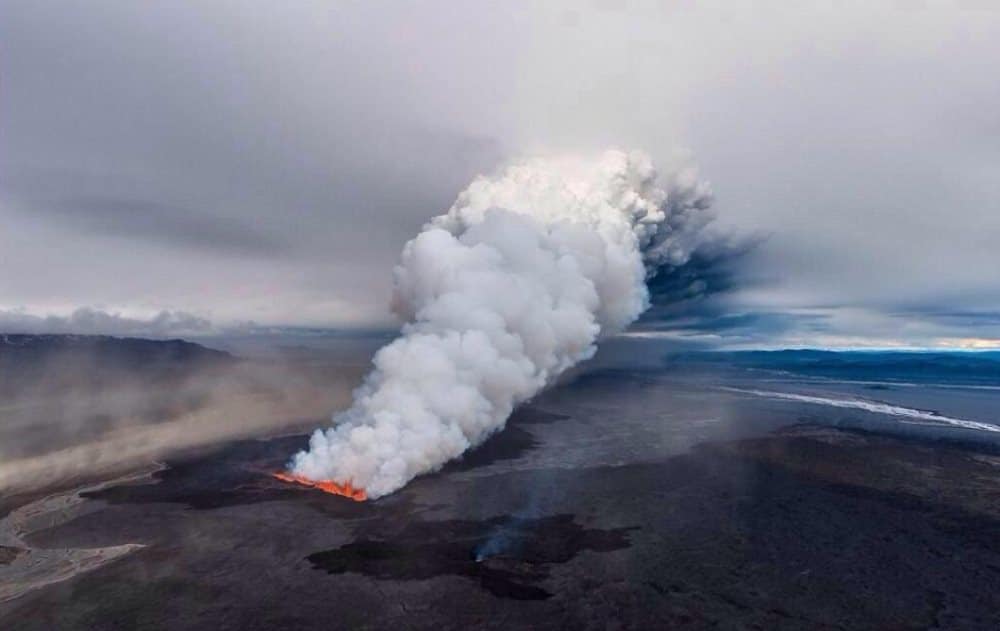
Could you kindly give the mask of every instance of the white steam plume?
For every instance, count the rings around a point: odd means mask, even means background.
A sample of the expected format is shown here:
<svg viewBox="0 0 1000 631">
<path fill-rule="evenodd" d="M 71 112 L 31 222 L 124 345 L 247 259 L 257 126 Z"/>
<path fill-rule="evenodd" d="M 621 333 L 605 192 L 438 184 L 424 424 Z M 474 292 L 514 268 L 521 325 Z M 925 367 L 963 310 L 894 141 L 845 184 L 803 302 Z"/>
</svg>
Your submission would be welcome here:
<svg viewBox="0 0 1000 631">
<path fill-rule="evenodd" d="M 698 242 L 698 234 L 709 220 L 710 190 L 691 168 L 661 179 L 646 154 L 609 151 L 595 158 L 536 158 L 512 164 L 495 177 L 477 177 L 446 214 L 435 218 L 405 247 L 395 273 L 394 309 L 405 321 L 401 336 L 374 355 L 374 369 L 356 393 L 352 407 L 334 417 L 334 427 L 313 433 L 308 450 L 296 454 L 290 464 L 292 473 L 315 480 L 332 480 L 364 488 L 371 499 L 393 492 L 421 473 L 433 471 L 502 428 L 514 407 L 536 395 L 562 372 L 594 354 L 598 338 L 622 331 L 649 306 L 646 280 L 660 268 L 685 264 Z"/>
</svg>

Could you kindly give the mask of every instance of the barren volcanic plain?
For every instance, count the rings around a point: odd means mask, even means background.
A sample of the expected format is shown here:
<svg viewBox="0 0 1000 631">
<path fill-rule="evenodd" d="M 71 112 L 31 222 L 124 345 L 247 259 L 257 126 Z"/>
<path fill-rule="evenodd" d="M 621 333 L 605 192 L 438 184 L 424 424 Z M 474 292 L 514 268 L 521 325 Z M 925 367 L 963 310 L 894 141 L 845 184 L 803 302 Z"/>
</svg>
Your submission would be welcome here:
<svg viewBox="0 0 1000 631">
<path fill-rule="evenodd" d="M 0 603 L 0 627 L 16 629 L 520 628 L 845 628 L 996 628 L 1000 623 L 1000 459 L 992 448 L 858 429 L 816 406 L 750 397 L 731 391 L 697 390 L 668 376 L 609 371 L 590 375 L 554 389 L 516 413 L 505 429 L 461 460 L 377 501 L 356 502 L 272 477 L 305 441 L 302 435 L 233 442 L 175 456 L 156 471 L 62 495 L 71 506 L 22 537 L 31 549 L 115 550 L 117 557 Z M 42 498 L 7 498 L 4 518 L 11 515 Z M 4 548 L 0 571 L 16 562 L 17 550 Z"/>
</svg>

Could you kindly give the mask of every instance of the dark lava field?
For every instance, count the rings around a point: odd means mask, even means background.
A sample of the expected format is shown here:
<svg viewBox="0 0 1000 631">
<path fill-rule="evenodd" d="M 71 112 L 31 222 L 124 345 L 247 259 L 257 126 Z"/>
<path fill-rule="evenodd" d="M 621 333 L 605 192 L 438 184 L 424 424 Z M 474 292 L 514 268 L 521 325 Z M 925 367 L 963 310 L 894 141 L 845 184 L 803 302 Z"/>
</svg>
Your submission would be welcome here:
<svg viewBox="0 0 1000 631">
<path fill-rule="evenodd" d="M 304 435 L 236 442 L 176 457 L 154 474 L 82 493 L 88 509 L 31 534 L 29 542 L 37 548 L 91 548 L 135 543 L 144 546 L 100 567 L 0 604 L 0 629 L 218 629 L 713 628 L 811 629 L 836 628 L 1000 628 L 1000 457 L 984 449 L 819 424 L 815 410 L 792 406 L 760 408 L 750 399 L 733 419 L 694 394 L 659 420 L 660 430 L 650 433 L 650 416 L 665 388 L 604 376 L 554 391 L 516 413 L 507 428 L 465 458 L 376 501 L 358 502 L 277 480 L 271 476 L 305 440 Z M 619 404 L 606 399 L 612 388 Z"/>
</svg>

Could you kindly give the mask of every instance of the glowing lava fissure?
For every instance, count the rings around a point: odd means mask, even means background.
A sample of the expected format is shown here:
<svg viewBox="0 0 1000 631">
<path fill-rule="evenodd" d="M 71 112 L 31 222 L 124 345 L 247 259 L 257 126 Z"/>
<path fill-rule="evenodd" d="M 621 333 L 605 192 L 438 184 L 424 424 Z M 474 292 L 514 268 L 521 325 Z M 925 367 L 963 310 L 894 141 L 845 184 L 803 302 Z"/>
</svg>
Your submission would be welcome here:
<svg viewBox="0 0 1000 631">
<path fill-rule="evenodd" d="M 331 494 L 343 496 L 358 502 L 364 501 L 368 498 L 364 489 L 353 487 L 350 481 L 343 484 L 338 483 L 332 480 L 313 480 L 293 474 L 285 472 L 276 472 L 271 475 L 277 479 L 285 482 L 298 484 L 319 490 Z"/>
</svg>

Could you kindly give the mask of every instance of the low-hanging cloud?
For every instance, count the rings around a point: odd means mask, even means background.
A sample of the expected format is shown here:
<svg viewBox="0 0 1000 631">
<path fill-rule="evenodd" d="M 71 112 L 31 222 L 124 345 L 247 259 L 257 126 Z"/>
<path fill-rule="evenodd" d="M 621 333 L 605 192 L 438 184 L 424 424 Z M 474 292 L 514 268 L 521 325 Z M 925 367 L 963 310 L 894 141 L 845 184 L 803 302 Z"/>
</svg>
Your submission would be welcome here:
<svg viewBox="0 0 1000 631">
<path fill-rule="evenodd" d="M 206 334 L 214 330 L 210 320 L 182 311 L 163 310 L 147 318 L 133 317 L 90 307 L 81 307 L 66 316 L 54 315 L 35 315 L 19 309 L 0 310 L 0 333 L 47 334 L 139 335 L 157 337 Z"/>
</svg>

